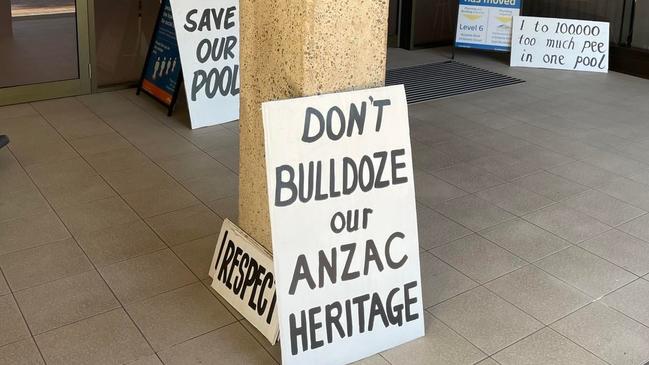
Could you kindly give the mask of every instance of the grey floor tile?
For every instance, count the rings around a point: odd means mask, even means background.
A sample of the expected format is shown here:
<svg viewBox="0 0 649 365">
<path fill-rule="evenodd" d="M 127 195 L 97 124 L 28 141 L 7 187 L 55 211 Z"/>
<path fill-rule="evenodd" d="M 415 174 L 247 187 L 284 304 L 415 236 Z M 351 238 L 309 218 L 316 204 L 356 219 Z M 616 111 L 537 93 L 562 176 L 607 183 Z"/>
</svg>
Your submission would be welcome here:
<svg viewBox="0 0 649 365">
<path fill-rule="evenodd" d="M 493 356 L 501 365 L 544 365 L 548 364 L 559 365 L 605 365 L 606 363 L 589 352 L 577 345 L 558 333 L 549 328 L 545 328 L 541 330 L 504 350 Z"/>
<path fill-rule="evenodd" d="M 3 296 L 11 293 L 11 291 L 0 269 L 0 296 Z"/>
<path fill-rule="evenodd" d="M 475 195 L 498 206 L 499 207 L 519 216 L 538 210 L 554 203 L 553 201 L 540 195 L 522 188 L 512 183 L 508 183 L 494 188 L 482 191 Z"/>
<path fill-rule="evenodd" d="M 649 306 L 643 304 L 649 303 L 649 281 L 643 279 L 639 279 L 604 297 L 602 301 L 607 305 L 642 323 L 647 326 L 649 326 Z"/>
<path fill-rule="evenodd" d="M 164 292 L 185 286 L 198 280 L 170 250 L 163 250 L 154 253 L 138 257 L 101 268 L 100 272 L 122 303 L 128 303 L 148 298 Z"/>
<path fill-rule="evenodd" d="M 467 195 L 468 193 L 431 175 L 419 170 L 415 170 L 414 181 L 415 179 L 416 199 L 418 201 L 429 207 L 430 207 L 455 198 Z"/>
<path fill-rule="evenodd" d="M 649 211 L 649 186 L 637 182 L 626 178 L 618 178 L 600 186 L 597 189 L 603 192 L 627 203 L 648 211 Z"/>
<path fill-rule="evenodd" d="M 188 191 L 180 185 L 176 185 L 165 188 L 153 190 L 142 191 L 122 195 L 126 201 L 141 217 L 146 218 L 155 216 L 189 207 L 199 203 L 197 199 Z"/>
<path fill-rule="evenodd" d="M 533 266 L 527 266 L 504 276 L 487 284 L 486 287 L 498 295 L 543 323 L 547 325 L 555 321 L 589 303 L 591 299 L 585 294 L 538 269 Z"/>
<path fill-rule="evenodd" d="M 477 282 L 484 283 L 524 266 L 526 262 L 500 247 L 477 235 L 472 235 L 458 240 L 444 246 L 431 250 L 432 253 L 461 272 Z"/>
<path fill-rule="evenodd" d="M 46 213 L 50 210 L 47 202 L 36 188 L 31 184 L 19 190 L 4 190 L 0 191 L 0 222 L 35 215 L 39 213 Z"/>
<path fill-rule="evenodd" d="M 168 245 L 173 246 L 220 232 L 222 220 L 208 208 L 201 204 L 145 219 L 148 223 Z"/>
<path fill-rule="evenodd" d="M 36 336 L 35 340 L 48 364 L 60 365 L 112 364 L 127 363 L 152 354 L 153 352 L 135 326 L 122 309 L 118 309 Z"/>
<path fill-rule="evenodd" d="M 486 170 L 504 180 L 510 181 L 528 175 L 539 172 L 540 169 L 534 166 L 529 165 L 524 162 L 513 157 L 508 154 L 501 153 L 501 154 L 490 155 L 471 161 L 470 163 Z"/>
<path fill-rule="evenodd" d="M 35 335 L 114 309 L 121 306 L 103 280 L 95 270 L 51 282 L 15 293 L 16 299 L 31 331 Z"/>
<path fill-rule="evenodd" d="M 84 253 L 73 239 L 65 240 L 45 245 L 0 256 L 0 267 L 4 273 L 12 289 L 16 291 L 87 271 L 93 270 L 91 263 L 89 262 Z"/>
<path fill-rule="evenodd" d="M 566 199 L 562 203 L 572 208 L 597 219 L 602 222 L 612 226 L 616 226 L 645 214 L 645 211 L 616 199 L 608 195 L 595 190 L 591 190 L 582 194 Z"/>
<path fill-rule="evenodd" d="M 611 292 L 638 278 L 636 276 L 611 263 L 584 250 L 578 247 L 571 247 L 546 258 L 536 263 L 540 268 L 558 278 L 579 289 L 594 298 L 598 298 Z"/>
<path fill-rule="evenodd" d="M 425 312 L 424 316 L 426 336 L 384 352 L 381 355 L 393 364 L 428 364 L 432 365 L 461 364 L 472 364 L 486 357 L 484 353 L 465 339 L 458 335 L 437 319 L 431 315 Z"/>
<path fill-rule="evenodd" d="M 429 253 L 424 252 L 420 256 L 423 304 L 425 308 L 432 306 L 478 286 L 478 284 L 466 276 Z"/>
<path fill-rule="evenodd" d="M 475 364 L 476 365 L 499 365 L 496 361 L 491 358 L 488 358 Z"/>
<path fill-rule="evenodd" d="M 429 310 L 432 314 L 472 343 L 489 356 L 540 329 L 543 325 L 528 315 L 483 288 L 479 287 L 436 306 Z"/>
<path fill-rule="evenodd" d="M 82 233 L 77 235 L 77 240 L 88 256 L 97 267 L 101 267 L 134 257 L 160 250 L 167 247 L 146 224 L 142 220 L 137 220 L 129 223 L 117 225 L 101 230 L 88 233 Z"/>
<path fill-rule="evenodd" d="M 649 243 L 649 214 L 640 217 L 618 227 L 618 229 L 632 235 L 645 241 Z"/>
<path fill-rule="evenodd" d="M 594 238 L 581 243 L 581 247 L 633 273 L 639 276 L 643 276 L 649 273 L 649 243 L 636 238 L 620 231 L 614 229 Z"/>
<path fill-rule="evenodd" d="M 70 234 L 54 212 L 50 211 L 44 214 L 39 214 L 3 222 L 0 222 L 0 237 L 4 238 L 0 242 L 0 255 L 34 247 L 48 243 L 62 240 L 70 237 Z"/>
<path fill-rule="evenodd" d="M 0 347 L 27 338 L 31 336 L 15 301 L 12 295 L 8 294 L 0 297 L 0 323 L 2 323 L 2 331 L 0 331 Z"/>
<path fill-rule="evenodd" d="M 102 175 L 115 190 L 122 194 L 129 194 L 141 191 L 154 190 L 161 189 L 176 185 L 176 182 L 162 169 L 152 163 L 132 169 L 102 172 Z"/>
<path fill-rule="evenodd" d="M 227 197 L 233 196 L 238 194 L 238 188 L 239 180 L 238 176 L 233 173 L 225 173 L 222 175 L 205 177 L 193 180 L 185 181 L 182 183 L 184 187 L 194 194 L 198 199 L 205 203 Z"/>
<path fill-rule="evenodd" d="M 240 364 L 261 365 L 276 364 L 275 360 L 269 355 L 239 323 L 236 323 L 211 332 L 170 348 L 159 353 L 160 357 L 166 365 L 188 365 L 198 363 L 206 363 L 231 364 Z"/>
<path fill-rule="evenodd" d="M 30 338 L 28 339 L 22 340 L 11 344 L 0 347 L 0 364 L 13 365 L 45 365 L 40 353 L 33 340 Z"/>
<path fill-rule="evenodd" d="M 642 364 L 649 361 L 649 329 L 618 312 L 598 303 L 593 303 L 556 323 L 551 327 L 602 359 L 612 364 Z"/>
<path fill-rule="evenodd" d="M 497 153 L 497 152 L 489 148 L 480 146 L 467 139 L 461 138 L 456 138 L 456 139 L 433 145 L 433 150 L 443 153 L 463 162 L 467 162 L 473 160 L 489 155 Z"/>
<path fill-rule="evenodd" d="M 572 243 L 579 243 L 583 241 L 596 236 L 610 229 L 607 225 L 587 215 L 567 207 L 561 204 L 557 204 L 525 216 L 526 220 L 566 240 Z"/>
<path fill-rule="evenodd" d="M 426 250 L 443 245 L 454 240 L 464 237 L 472 233 L 470 230 L 445 217 L 431 209 L 419 204 L 417 209 L 419 236 L 419 242 L 421 247 Z"/>
<path fill-rule="evenodd" d="M 133 147 L 128 147 L 110 151 L 88 155 L 84 157 L 97 171 L 103 174 L 108 172 L 115 171 L 135 169 L 141 168 L 151 164 L 150 159 L 144 154 Z"/>
<path fill-rule="evenodd" d="M 202 152 L 196 152 L 194 153 L 179 155 L 166 159 L 160 160 L 159 165 L 173 177 L 180 181 L 194 180 L 203 177 L 218 175 L 230 172 L 227 168 L 206 153 Z"/>
<path fill-rule="evenodd" d="M 228 219 L 235 223 L 238 222 L 239 206 L 239 201 L 238 196 L 233 196 L 220 199 L 206 203 L 207 206 L 223 219 Z"/>
<path fill-rule="evenodd" d="M 610 172 L 583 162 L 579 161 L 565 164 L 553 168 L 548 171 L 553 174 L 575 182 L 588 187 L 598 187 L 606 184 L 618 178 L 618 176 Z"/>
<path fill-rule="evenodd" d="M 50 186 L 41 188 L 44 195 L 53 207 L 58 210 L 67 206 L 83 204 L 116 196 L 115 192 L 98 174 L 76 179 L 71 183 Z"/>
<path fill-rule="evenodd" d="M 439 212 L 474 231 L 478 231 L 504 222 L 515 218 L 515 216 L 496 206 L 484 200 L 472 195 L 445 202 L 434 207 Z"/>
<path fill-rule="evenodd" d="M 529 262 L 533 262 L 557 252 L 572 245 L 570 243 L 524 220 L 516 219 L 480 232 L 482 236 Z"/>
<path fill-rule="evenodd" d="M 119 197 L 114 197 L 83 204 L 65 207 L 58 210 L 62 220 L 75 236 L 85 233 L 95 232 L 103 229 L 137 220 L 138 218 L 134 211 L 130 208 Z"/>
<path fill-rule="evenodd" d="M 199 282 L 126 306 L 127 310 L 135 322 L 142 331 L 151 344 L 155 351 L 160 351 L 234 322 L 237 321 L 218 300 L 212 296 L 208 290 Z"/>
<path fill-rule="evenodd" d="M 163 365 L 163 364 L 157 355 L 148 355 L 150 356 L 143 357 L 131 362 L 126 363 L 125 365 Z"/>
<path fill-rule="evenodd" d="M 532 145 L 528 142 L 505 133 L 497 131 L 484 133 L 482 132 L 477 132 L 473 135 L 469 135 L 466 137 L 480 145 L 490 148 L 499 152 L 509 152 Z"/>
<path fill-rule="evenodd" d="M 546 172 L 542 172 L 523 177 L 514 182 L 523 188 L 541 195 L 547 198 L 555 201 L 559 201 L 586 191 L 587 187 Z"/>
<path fill-rule="evenodd" d="M 447 168 L 431 172 L 431 174 L 467 192 L 473 193 L 487 189 L 504 183 L 505 181 L 478 167 L 467 163 L 460 163 Z"/>
<path fill-rule="evenodd" d="M 217 245 L 218 235 L 211 235 L 206 237 L 195 240 L 179 245 L 171 247 L 171 248 L 199 279 L 203 280 L 209 278 L 208 274 L 214 252 Z"/>
<path fill-rule="evenodd" d="M 574 159 L 537 146 L 530 145 L 519 148 L 509 152 L 518 159 L 531 166 L 545 169 L 566 163 L 574 161 Z"/>
</svg>

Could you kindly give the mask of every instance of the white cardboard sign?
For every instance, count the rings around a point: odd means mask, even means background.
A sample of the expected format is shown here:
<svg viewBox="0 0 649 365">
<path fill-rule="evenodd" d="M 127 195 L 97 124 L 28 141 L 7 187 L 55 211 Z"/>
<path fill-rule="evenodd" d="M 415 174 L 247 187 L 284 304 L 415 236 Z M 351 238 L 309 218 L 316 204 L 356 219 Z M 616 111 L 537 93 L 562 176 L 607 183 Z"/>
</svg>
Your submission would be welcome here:
<svg viewBox="0 0 649 365">
<path fill-rule="evenodd" d="M 600 22 L 549 18 L 514 16 L 511 61 L 511 66 L 599 72 L 608 73 L 609 63 L 609 22 Z"/>
<path fill-rule="evenodd" d="M 238 0 L 171 0 L 174 23 L 179 50 L 192 128 L 199 128 L 237 120 L 239 116 L 239 4 Z"/>
<path fill-rule="evenodd" d="M 271 344 L 275 344 L 279 332 L 276 300 L 275 281 L 273 271 L 273 262 L 270 254 L 258 243 L 226 218 L 223 224 L 208 275 L 213 279 L 211 287 L 225 299 L 233 307 L 268 339 Z"/>
<path fill-rule="evenodd" d="M 269 202 L 280 324 L 280 338 L 283 364 L 344 364 L 358 360 L 424 335 L 417 221 L 407 106 L 403 85 L 264 103 L 262 107 L 264 125 Z"/>
</svg>

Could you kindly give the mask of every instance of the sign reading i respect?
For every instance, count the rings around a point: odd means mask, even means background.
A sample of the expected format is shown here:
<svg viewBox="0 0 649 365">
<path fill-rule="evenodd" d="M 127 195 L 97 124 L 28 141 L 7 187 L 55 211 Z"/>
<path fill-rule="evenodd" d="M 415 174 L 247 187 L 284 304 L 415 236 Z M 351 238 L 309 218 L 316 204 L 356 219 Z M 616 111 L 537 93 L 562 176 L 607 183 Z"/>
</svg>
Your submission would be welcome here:
<svg viewBox="0 0 649 365">
<path fill-rule="evenodd" d="M 282 358 L 283 364 L 342 364 L 352 362 L 422 336 L 424 332 L 415 195 L 406 96 L 402 85 L 272 102 L 262 104 L 265 140 L 268 190 L 280 328 Z"/>
<path fill-rule="evenodd" d="M 609 64 L 609 23 L 564 19 L 514 16 L 511 61 L 511 66 L 598 72 L 608 72 Z"/>
<path fill-rule="evenodd" d="M 238 0 L 171 0 L 176 33 L 184 77 L 184 81 L 192 127 L 197 128 L 233 121 L 239 118 L 239 9 Z"/>
</svg>

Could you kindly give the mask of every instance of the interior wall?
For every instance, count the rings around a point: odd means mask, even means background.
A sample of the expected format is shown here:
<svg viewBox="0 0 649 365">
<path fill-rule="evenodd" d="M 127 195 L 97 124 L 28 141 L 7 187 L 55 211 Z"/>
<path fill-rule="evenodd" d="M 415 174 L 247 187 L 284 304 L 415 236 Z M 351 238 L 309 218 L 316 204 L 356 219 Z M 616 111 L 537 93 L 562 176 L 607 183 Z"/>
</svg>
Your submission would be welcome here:
<svg viewBox="0 0 649 365">
<path fill-rule="evenodd" d="M 649 2 L 645 1 L 643 2 L 638 1 L 640 2 L 636 2 L 635 17 L 634 25 L 633 30 L 633 35 L 632 46 L 635 47 L 649 50 Z"/>
<path fill-rule="evenodd" d="M 458 4 L 457 0 L 424 0 L 414 2 L 414 47 L 420 46 L 444 44 L 449 44 L 453 42 L 455 34 L 455 29 L 458 10 Z"/>
</svg>

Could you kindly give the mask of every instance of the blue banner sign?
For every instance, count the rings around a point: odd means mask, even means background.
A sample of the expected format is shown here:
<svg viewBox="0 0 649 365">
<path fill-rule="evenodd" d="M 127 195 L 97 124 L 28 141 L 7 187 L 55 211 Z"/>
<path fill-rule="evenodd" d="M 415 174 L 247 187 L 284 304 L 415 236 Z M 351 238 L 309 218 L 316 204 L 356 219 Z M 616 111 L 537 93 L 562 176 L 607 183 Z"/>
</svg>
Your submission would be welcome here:
<svg viewBox="0 0 649 365">
<path fill-rule="evenodd" d="M 460 0 L 455 45 L 459 48 L 470 48 L 499 51 L 510 51 L 511 47 L 512 27 L 513 16 L 519 15 L 521 7 L 521 0 Z"/>
</svg>

